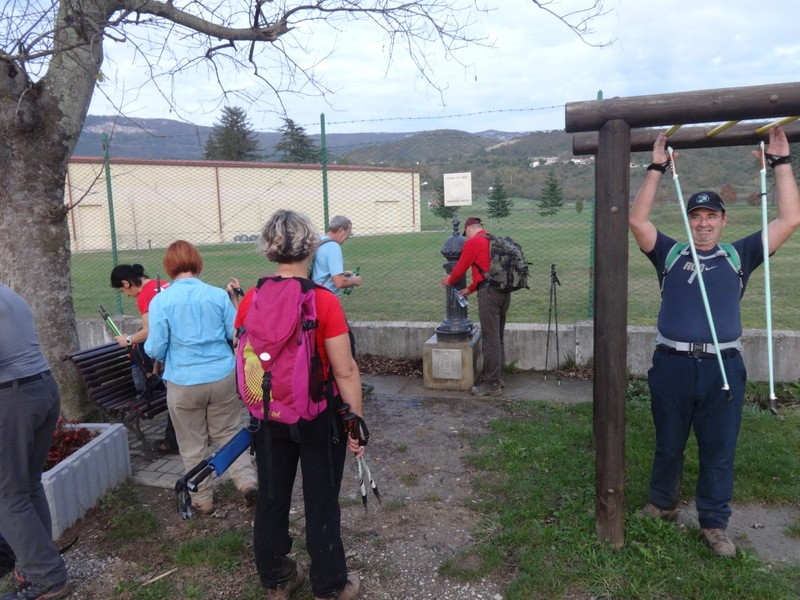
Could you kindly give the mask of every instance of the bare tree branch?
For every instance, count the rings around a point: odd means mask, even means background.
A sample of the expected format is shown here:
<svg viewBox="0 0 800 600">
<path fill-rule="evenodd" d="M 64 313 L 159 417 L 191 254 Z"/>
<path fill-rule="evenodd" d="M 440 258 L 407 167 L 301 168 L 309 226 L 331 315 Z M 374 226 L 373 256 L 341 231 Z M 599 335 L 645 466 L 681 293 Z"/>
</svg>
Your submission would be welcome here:
<svg viewBox="0 0 800 600">
<path fill-rule="evenodd" d="M 591 42 L 587 37 L 596 32 L 592 27 L 592 22 L 596 19 L 611 12 L 611 9 L 605 9 L 603 5 L 603 0 L 593 0 L 590 4 L 583 8 L 560 14 L 555 9 L 550 7 L 559 5 L 558 0 L 531 0 L 537 7 L 552 15 L 564 24 L 586 44 L 592 47 L 606 47 L 613 44 L 616 40 L 613 39 L 602 42 Z"/>
</svg>

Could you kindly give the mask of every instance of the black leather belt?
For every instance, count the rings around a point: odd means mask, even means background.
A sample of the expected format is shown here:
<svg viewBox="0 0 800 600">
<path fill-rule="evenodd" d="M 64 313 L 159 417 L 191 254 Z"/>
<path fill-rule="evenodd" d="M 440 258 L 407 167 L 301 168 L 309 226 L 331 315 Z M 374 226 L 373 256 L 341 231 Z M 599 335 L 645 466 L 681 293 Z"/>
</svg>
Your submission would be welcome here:
<svg viewBox="0 0 800 600">
<path fill-rule="evenodd" d="M 476 287 L 476 291 L 488 286 L 489 284 L 490 283 L 486 280 L 482 280 Z"/>
<path fill-rule="evenodd" d="M 718 354 L 699 351 L 680 351 L 668 346 L 660 344 L 655 347 L 660 351 L 669 354 L 688 357 L 698 359 L 716 359 Z M 740 352 L 735 348 L 728 348 L 720 351 L 719 354 L 723 359 L 732 358 L 738 356 Z"/>
<path fill-rule="evenodd" d="M 50 370 L 49 370 L 30 376 L 25 377 L 0 383 L 0 389 L 5 389 L 13 387 L 15 385 L 20 386 L 37 381 L 42 380 L 45 375 L 50 375 Z"/>
</svg>

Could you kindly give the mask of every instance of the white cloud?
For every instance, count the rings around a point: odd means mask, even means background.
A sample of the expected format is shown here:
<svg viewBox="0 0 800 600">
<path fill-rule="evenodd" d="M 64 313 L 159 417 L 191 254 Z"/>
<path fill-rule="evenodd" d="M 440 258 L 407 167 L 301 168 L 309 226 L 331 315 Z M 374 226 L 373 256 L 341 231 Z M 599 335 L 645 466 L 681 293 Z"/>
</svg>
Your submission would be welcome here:
<svg viewBox="0 0 800 600">
<path fill-rule="evenodd" d="M 800 72 L 800 46 L 796 41 L 800 2 L 778 2 L 757 14 L 750 0 L 605 0 L 613 12 L 596 21 L 593 40 L 618 39 L 611 47 L 593 48 L 583 43 L 563 25 L 525 0 L 503 0 L 500 9 L 482 17 L 480 27 L 495 43 L 495 48 L 471 47 L 457 54 L 463 65 L 447 59 L 433 46 L 425 54 L 433 67 L 430 76 L 443 91 L 441 95 L 422 80 L 410 60 L 397 49 L 393 63 L 387 66 L 387 48 L 376 32 L 363 24 L 347 23 L 335 31 L 323 24 L 302 25 L 294 42 L 314 50 L 302 63 L 307 66 L 327 56 L 313 71 L 335 92 L 329 97 L 330 107 L 322 99 L 304 95 L 284 97 L 284 103 L 291 117 L 315 133 L 320 113 L 325 113 L 329 133 L 360 131 L 415 131 L 440 127 L 476 131 L 491 129 L 518 131 L 564 128 L 564 103 L 595 98 L 600 89 L 605 97 L 646 95 L 796 81 Z M 180 78 L 172 91 L 181 106 L 183 118 L 210 126 L 219 114 L 216 84 L 202 67 Z M 132 69 L 124 51 L 115 45 L 108 47 L 116 68 L 104 71 L 115 82 L 102 84 L 104 90 L 134 89 L 146 80 L 145 74 Z M 256 129 L 275 130 L 280 124 L 274 99 L 264 90 L 258 103 L 246 108 Z M 128 92 L 126 109 L 141 117 L 174 117 L 154 93 L 134 95 Z M 238 73 L 232 86 L 254 92 L 264 85 L 246 74 Z M 100 115 L 109 110 L 98 93 L 90 112 Z M 559 9 L 586 4 L 584 0 L 562 0 Z"/>
</svg>

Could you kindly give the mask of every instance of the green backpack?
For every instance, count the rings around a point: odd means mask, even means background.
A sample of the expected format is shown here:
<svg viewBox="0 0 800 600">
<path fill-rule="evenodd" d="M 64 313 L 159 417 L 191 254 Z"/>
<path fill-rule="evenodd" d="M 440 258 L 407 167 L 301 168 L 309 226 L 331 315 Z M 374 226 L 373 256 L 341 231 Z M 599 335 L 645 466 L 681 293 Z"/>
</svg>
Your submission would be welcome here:
<svg viewBox="0 0 800 600">
<path fill-rule="evenodd" d="M 487 238 L 490 242 L 490 268 L 486 273 L 476 263 L 476 267 L 490 285 L 503 292 L 512 292 L 523 288 L 528 289 L 529 267 L 530 263 L 526 261 L 521 246 L 509 237 L 502 237 L 482 233 L 481 236 Z"/>
</svg>

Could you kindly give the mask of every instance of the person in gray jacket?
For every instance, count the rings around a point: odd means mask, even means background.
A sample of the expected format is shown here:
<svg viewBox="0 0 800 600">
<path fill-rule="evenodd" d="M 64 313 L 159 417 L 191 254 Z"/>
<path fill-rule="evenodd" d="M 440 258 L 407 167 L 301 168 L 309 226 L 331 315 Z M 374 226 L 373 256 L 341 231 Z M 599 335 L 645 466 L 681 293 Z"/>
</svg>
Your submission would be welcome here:
<svg viewBox="0 0 800 600">
<path fill-rule="evenodd" d="M 58 388 L 40 348 L 32 313 L 26 301 L 7 286 L 0 284 L 0 535 L 14 553 L 16 560 L 15 576 L 20 582 L 19 590 L 0 596 L 0 600 L 54 598 L 66 597 L 71 588 L 64 562 L 52 540 L 52 527 L 50 511 L 41 480 L 60 412 L 60 398 Z"/>
</svg>

